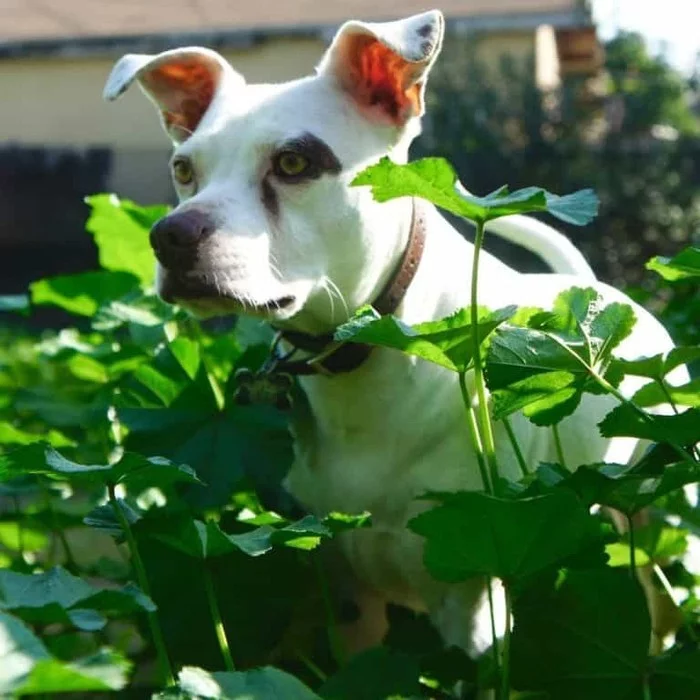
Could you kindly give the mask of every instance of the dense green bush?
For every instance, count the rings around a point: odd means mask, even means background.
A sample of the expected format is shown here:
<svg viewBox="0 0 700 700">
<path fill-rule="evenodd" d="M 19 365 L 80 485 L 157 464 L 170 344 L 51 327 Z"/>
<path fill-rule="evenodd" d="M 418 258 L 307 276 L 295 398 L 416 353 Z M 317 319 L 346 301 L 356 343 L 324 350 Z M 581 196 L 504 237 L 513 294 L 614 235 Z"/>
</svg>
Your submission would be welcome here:
<svg viewBox="0 0 700 700">
<path fill-rule="evenodd" d="M 160 693 L 159 697 L 375 699 L 473 697 L 477 688 L 494 687 L 501 698 L 516 697 L 680 700 L 700 697 L 698 578 L 682 564 L 690 540 L 700 532 L 700 510 L 682 489 L 700 476 L 695 443 L 700 436 L 698 382 L 674 389 L 663 379 L 676 364 L 699 358 L 698 346 L 626 364 L 615 360 L 614 349 L 635 322 L 628 306 L 599 307 L 594 290 L 570 289 L 548 314 L 468 307 L 449 319 L 412 328 L 363 308 L 335 336 L 392 347 L 464 374 L 474 369 L 481 402 L 470 424 L 485 448 L 478 451 L 487 492 L 435 496 L 436 505 L 409 524 L 426 539 L 426 567 L 439 580 L 460 581 L 475 575 L 504 579 L 514 632 L 478 661 L 444 646 L 426 618 L 398 608 L 390 610 L 391 628 L 384 645 L 347 660 L 336 635 L 343 613 L 332 595 L 321 550 L 339 531 L 370 525 L 371 514 L 331 514 L 322 519 L 298 512 L 279 487 L 292 455 L 286 413 L 266 404 L 239 406 L 234 400 L 236 371 L 260 368 L 272 339 L 264 325 L 244 320 L 201 324 L 152 294 L 154 262 L 146 241 L 149 225 L 164 213 L 102 195 L 93 197 L 88 227 L 100 250 L 101 271 L 37 281 L 27 297 L 0 298 L 0 309 L 23 314 L 38 305 L 55 305 L 73 314 L 81 326 L 35 336 L 7 330 L 0 346 L 0 695 L 120 690 L 123 697 Z M 484 401 L 484 369 L 498 421 L 521 409 L 538 425 L 551 426 L 574 409 L 584 392 L 612 392 L 625 373 L 650 377 L 651 386 L 613 411 L 600 426 L 605 434 L 647 437 L 657 443 L 637 465 L 583 465 L 571 475 L 560 465 L 524 464 L 519 482 L 503 481 L 488 438 L 489 414 Z M 516 211 L 549 211 L 576 225 L 587 221 L 594 203 L 589 193 L 558 199 L 536 189 L 509 195 L 504 189 L 480 200 L 455 195 L 451 170 L 444 162 L 428 160 L 400 169 L 385 160 L 363 176 L 379 199 L 418 193 L 477 223 Z M 635 569 L 643 565 L 679 629 L 671 648 L 649 657 L 650 619 Z M 698 284 L 700 251 L 690 248 L 678 259 L 652 263 L 673 284 Z M 603 511 L 588 512 L 593 504 L 617 508 L 634 526 L 627 535 L 615 535 Z M 502 359 L 514 342 L 537 348 L 520 366 L 505 368 Z M 671 398 L 679 414 L 657 418 L 644 409 Z M 634 515 L 651 504 L 648 519 L 640 526 Z M 494 526 L 489 534 L 473 524 L 486 519 Z M 465 546 L 464 531 L 481 531 Z"/>
</svg>

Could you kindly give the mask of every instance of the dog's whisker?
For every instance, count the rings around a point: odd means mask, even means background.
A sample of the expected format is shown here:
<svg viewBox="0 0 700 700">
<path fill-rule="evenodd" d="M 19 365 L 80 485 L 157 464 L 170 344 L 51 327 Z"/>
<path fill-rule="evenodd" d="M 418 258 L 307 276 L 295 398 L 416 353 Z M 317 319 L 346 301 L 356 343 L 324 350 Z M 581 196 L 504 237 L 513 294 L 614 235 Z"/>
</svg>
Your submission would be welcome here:
<svg viewBox="0 0 700 700">
<path fill-rule="evenodd" d="M 344 313 L 346 318 L 349 318 L 350 316 L 349 308 L 344 296 L 339 288 L 335 282 L 328 276 L 324 276 L 324 284 L 328 286 L 329 290 L 335 293 L 342 305 Z M 333 313 L 333 308 L 330 312 Z"/>
</svg>

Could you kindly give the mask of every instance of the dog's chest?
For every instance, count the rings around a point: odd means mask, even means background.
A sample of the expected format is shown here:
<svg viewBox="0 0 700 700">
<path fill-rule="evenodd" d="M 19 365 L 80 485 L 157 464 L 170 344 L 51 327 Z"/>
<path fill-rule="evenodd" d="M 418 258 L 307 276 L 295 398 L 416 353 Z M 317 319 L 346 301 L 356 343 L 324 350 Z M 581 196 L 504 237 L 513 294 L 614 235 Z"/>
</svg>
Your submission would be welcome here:
<svg viewBox="0 0 700 700">
<path fill-rule="evenodd" d="M 316 377 L 304 385 L 314 412 L 299 418 L 294 427 L 296 458 L 289 479 L 289 488 L 302 503 L 315 512 L 335 510 L 354 512 L 369 510 L 377 521 L 400 525 L 404 522 L 408 505 L 419 493 L 436 488 L 479 488 L 478 471 L 470 462 L 472 454 L 462 420 L 461 400 L 455 377 L 446 370 L 390 351 L 376 349 L 366 366 L 346 377 Z"/>
</svg>

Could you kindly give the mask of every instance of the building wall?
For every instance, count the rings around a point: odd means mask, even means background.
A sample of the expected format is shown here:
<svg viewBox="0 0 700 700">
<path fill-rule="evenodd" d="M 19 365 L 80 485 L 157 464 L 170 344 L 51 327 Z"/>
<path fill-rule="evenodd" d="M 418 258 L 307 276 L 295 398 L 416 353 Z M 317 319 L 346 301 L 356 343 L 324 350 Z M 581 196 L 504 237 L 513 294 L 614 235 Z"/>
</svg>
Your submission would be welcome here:
<svg viewBox="0 0 700 700">
<path fill-rule="evenodd" d="M 134 88 L 113 103 L 105 103 L 101 97 L 105 80 L 117 56 L 110 58 L 54 57 L 46 58 L 0 59 L 0 293 L 21 292 L 31 279 L 94 267 L 94 246 L 82 230 L 87 211 L 82 197 L 97 191 L 109 191 L 144 204 L 174 201 L 167 165 L 170 144 L 150 103 Z M 322 56 L 326 44 L 320 39 L 277 39 L 243 50 L 223 52 L 226 58 L 251 82 L 278 82 L 310 74 Z M 534 31 L 479 35 L 478 53 L 487 64 L 495 65 L 504 53 L 526 61 L 536 48 Z M 52 218 L 47 226 L 47 211 Z"/>
</svg>

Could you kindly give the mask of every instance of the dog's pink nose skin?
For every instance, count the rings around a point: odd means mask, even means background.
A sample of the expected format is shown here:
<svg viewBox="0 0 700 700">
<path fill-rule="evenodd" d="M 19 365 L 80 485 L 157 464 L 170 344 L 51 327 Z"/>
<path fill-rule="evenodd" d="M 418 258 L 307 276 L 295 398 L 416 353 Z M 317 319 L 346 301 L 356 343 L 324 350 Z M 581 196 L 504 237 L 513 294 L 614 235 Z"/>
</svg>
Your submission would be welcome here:
<svg viewBox="0 0 700 700">
<path fill-rule="evenodd" d="M 150 242 L 158 260 L 165 268 L 186 271 L 194 267 L 198 259 L 200 246 L 215 230 L 215 224 L 208 215 L 200 211 L 191 210 L 173 213 L 159 220 L 152 228 L 150 234 Z"/>
</svg>

